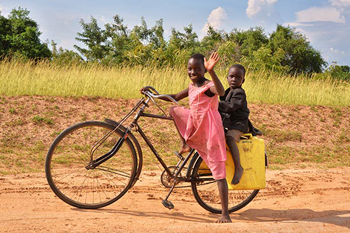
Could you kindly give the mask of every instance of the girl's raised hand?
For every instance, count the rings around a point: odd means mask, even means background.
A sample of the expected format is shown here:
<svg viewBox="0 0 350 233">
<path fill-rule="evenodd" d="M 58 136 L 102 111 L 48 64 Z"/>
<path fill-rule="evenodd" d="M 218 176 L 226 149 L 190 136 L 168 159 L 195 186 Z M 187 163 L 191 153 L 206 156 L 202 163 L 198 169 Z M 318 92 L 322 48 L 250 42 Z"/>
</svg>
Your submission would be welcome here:
<svg viewBox="0 0 350 233">
<path fill-rule="evenodd" d="M 217 52 L 213 52 L 215 53 L 212 53 L 209 60 L 207 61 L 205 57 L 204 58 L 204 65 L 207 71 L 209 71 L 213 70 L 215 66 L 218 62 L 219 60 L 219 56 Z"/>
</svg>

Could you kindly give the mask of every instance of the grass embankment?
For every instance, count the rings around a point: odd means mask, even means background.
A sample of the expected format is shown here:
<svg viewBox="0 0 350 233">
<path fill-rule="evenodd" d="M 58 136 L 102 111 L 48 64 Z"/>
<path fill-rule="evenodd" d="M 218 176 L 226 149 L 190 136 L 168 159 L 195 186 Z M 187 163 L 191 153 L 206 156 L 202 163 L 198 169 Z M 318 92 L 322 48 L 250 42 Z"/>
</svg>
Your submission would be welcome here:
<svg viewBox="0 0 350 233">
<path fill-rule="evenodd" d="M 117 120 L 127 113 L 135 102 L 134 98 L 140 98 L 139 90 L 141 86 L 150 85 L 165 93 L 174 93 L 189 85 L 185 70 L 139 68 L 130 68 L 74 67 L 66 68 L 43 64 L 37 65 L 14 63 L 0 63 L 0 134 L 0 174 L 42 171 L 46 154 L 51 143 L 62 130 L 75 123 L 87 120 L 102 120 L 106 117 Z M 324 168 L 333 167 L 350 166 L 350 87 L 348 83 L 335 82 L 313 78 L 276 76 L 266 73 L 248 73 L 245 88 L 249 97 L 249 106 L 251 110 L 251 119 L 255 125 L 265 133 L 264 138 L 272 169 L 315 166 Z M 147 134 L 168 163 L 173 163 L 175 157 L 172 152 L 179 148 L 179 140 L 172 122 L 153 120 L 149 121 L 141 121 Z M 147 148 L 144 152 L 145 168 L 154 169 L 157 163 Z M 225 71 L 217 71 L 226 86 Z M 149 111 L 156 111 L 152 106 Z M 99 97 L 114 97 L 112 99 Z M 162 103 L 166 108 L 168 103 Z M 75 97 L 90 96 L 81 98 Z"/>
<path fill-rule="evenodd" d="M 47 63 L 43 63 L 35 65 L 33 63 L 7 62 L 2 62 L 0 65 L 0 94 L 8 96 L 35 95 L 69 97 L 94 96 L 112 98 L 116 98 L 120 97 L 129 99 L 140 97 L 139 89 L 144 86 L 149 85 L 153 86 L 162 93 L 175 93 L 186 88 L 189 82 L 185 68 L 179 68 L 129 67 L 120 68 L 114 67 L 109 68 L 95 65 L 85 67 L 81 66 L 71 66 L 63 67 Z M 350 83 L 337 81 L 330 79 L 317 79 L 317 76 L 309 77 L 298 76 L 294 77 L 263 71 L 261 72 L 248 72 L 244 86 L 248 95 L 248 101 L 251 103 L 262 103 L 304 105 L 343 106 L 350 106 Z M 217 70 L 218 75 L 226 87 L 227 85 L 225 77 L 227 70 Z"/>
</svg>

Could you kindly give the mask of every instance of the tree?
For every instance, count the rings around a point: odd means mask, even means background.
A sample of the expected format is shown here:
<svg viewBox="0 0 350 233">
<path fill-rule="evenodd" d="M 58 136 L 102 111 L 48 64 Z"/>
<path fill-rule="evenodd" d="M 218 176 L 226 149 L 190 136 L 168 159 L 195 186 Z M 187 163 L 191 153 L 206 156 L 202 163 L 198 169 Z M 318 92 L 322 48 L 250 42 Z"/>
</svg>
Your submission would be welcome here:
<svg viewBox="0 0 350 233">
<path fill-rule="evenodd" d="M 207 33 L 207 35 L 202 39 L 201 43 L 201 47 L 202 47 L 211 54 L 213 51 L 218 49 L 220 45 L 224 42 L 223 36 L 224 32 L 222 30 L 221 32 L 216 30 L 211 26 L 209 25 Z"/>
<path fill-rule="evenodd" d="M 307 40 L 305 36 L 300 33 L 289 27 L 284 27 L 278 24 L 276 31 L 271 34 L 269 42 L 269 47 L 272 51 L 272 55 L 280 49 L 284 50 L 284 57 L 281 62 L 281 66 L 289 66 L 289 72 L 294 73 L 311 73 L 313 72 L 320 73 L 327 64 L 323 59 L 320 53 L 313 48 Z"/>
<path fill-rule="evenodd" d="M 128 51 L 129 50 L 131 41 L 129 37 L 130 33 L 126 25 L 123 24 L 123 19 L 117 15 L 116 15 L 112 18 L 114 19 L 113 23 L 109 23 L 105 25 L 105 31 L 107 39 L 106 41 L 108 48 L 109 46 L 109 51 L 105 58 L 105 62 L 107 62 L 110 64 L 118 64 L 122 63 L 127 62 L 125 55 L 126 51 Z"/>
<path fill-rule="evenodd" d="M 265 34 L 263 28 L 259 27 L 254 27 L 256 28 L 250 28 L 250 29 L 246 31 L 242 31 L 235 29 L 232 31 L 227 35 L 228 39 L 229 40 L 234 42 L 238 44 L 240 48 L 240 55 L 247 58 L 251 58 L 253 56 L 253 52 L 258 50 L 259 49 L 263 46 L 268 44 L 268 38 Z"/>
<path fill-rule="evenodd" d="M 246 65 L 244 66 L 248 67 L 253 70 L 268 70 L 272 71 L 283 72 L 288 71 L 288 67 L 281 64 L 282 59 L 283 60 L 284 56 L 284 52 L 282 49 L 278 49 L 273 55 L 271 49 L 265 46 L 261 46 L 257 51 L 254 51 L 252 56 L 248 57 L 243 57 L 242 62 Z"/>
<path fill-rule="evenodd" d="M 190 23 L 190 25 L 186 27 L 184 27 L 184 32 L 177 31 L 176 29 L 172 28 L 172 33 L 170 37 L 169 42 L 166 49 L 166 55 L 168 63 L 168 64 L 175 65 L 183 65 L 187 61 L 190 56 L 196 53 L 200 52 L 200 43 L 198 39 L 198 35 L 194 32 L 193 27 Z"/>
<path fill-rule="evenodd" d="M 29 17 L 29 11 L 25 9 L 19 8 L 17 9 L 13 9 L 10 14 L 8 19 L 0 15 L 0 36 L 0 56 L 19 57 L 33 59 L 50 58 L 52 54 L 48 47 L 47 43 L 42 43 L 38 37 L 42 34 L 38 29 L 37 23 Z"/>
<path fill-rule="evenodd" d="M 91 20 L 90 23 L 86 23 L 82 18 L 80 22 L 80 23 L 83 28 L 83 32 L 81 33 L 77 33 L 78 37 L 75 39 L 83 43 L 87 48 L 83 48 L 76 45 L 73 46 L 89 61 L 96 61 L 100 62 L 109 52 L 109 49 L 107 45 L 107 37 L 105 31 L 106 30 L 103 30 L 98 26 L 97 21 L 94 17 L 91 16 Z"/>
<path fill-rule="evenodd" d="M 52 50 L 52 62 L 57 63 L 55 64 L 63 65 L 78 64 L 82 62 L 83 62 L 83 60 L 81 56 L 77 53 L 71 50 L 63 49 L 61 46 L 58 50 L 57 48 L 57 44 L 52 40 L 51 42 Z"/>
<path fill-rule="evenodd" d="M 341 66 L 334 64 L 327 69 L 325 73 L 330 75 L 332 78 L 340 80 L 349 81 L 350 81 L 350 66 L 346 65 L 341 65 Z"/>
<path fill-rule="evenodd" d="M 11 29 L 10 21 L 6 18 L 0 15 L 0 59 L 7 55 L 10 48 L 10 43 L 7 38 L 7 36 L 9 33 Z"/>
</svg>

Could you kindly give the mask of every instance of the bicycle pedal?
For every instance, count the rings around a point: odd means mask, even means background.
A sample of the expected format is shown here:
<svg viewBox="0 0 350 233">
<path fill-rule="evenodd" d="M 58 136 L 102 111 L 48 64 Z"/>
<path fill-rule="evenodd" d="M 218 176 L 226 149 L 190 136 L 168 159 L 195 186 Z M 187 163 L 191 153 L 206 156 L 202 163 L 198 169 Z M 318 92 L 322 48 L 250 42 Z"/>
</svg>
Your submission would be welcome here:
<svg viewBox="0 0 350 233">
<path fill-rule="evenodd" d="M 162 204 L 165 205 L 163 206 L 169 209 L 173 209 L 174 207 L 174 206 L 170 201 L 166 200 L 162 200 Z"/>
<path fill-rule="evenodd" d="M 182 160 L 184 159 L 184 157 L 176 151 L 174 152 L 177 157 Z"/>
</svg>

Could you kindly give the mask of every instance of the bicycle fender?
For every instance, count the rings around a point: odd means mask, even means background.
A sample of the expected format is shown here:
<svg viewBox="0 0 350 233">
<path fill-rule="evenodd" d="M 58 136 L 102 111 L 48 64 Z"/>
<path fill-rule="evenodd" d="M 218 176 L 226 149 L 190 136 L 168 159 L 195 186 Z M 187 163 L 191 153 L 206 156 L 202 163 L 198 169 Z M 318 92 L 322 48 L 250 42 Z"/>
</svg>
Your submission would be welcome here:
<svg viewBox="0 0 350 233">
<path fill-rule="evenodd" d="M 139 178 L 142 169 L 143 159 L 142 151 L 141 147 L 136 138 L 132 133 L 133 132 L 129 132 L 128 135 L 128 137 L 130 137 L 134 145 L 136 146 L 137 150 L 138 158 L 138 162 L 137 169 L 135 177 L 135 181 L 132 185 L 131 187 L 134 185 Z M 113 125 L 111 126 L 117 127 L 119 126 L 119 129 L 125 132 L 127 130 L 123 125 L 119 125 L 119 123 L 119 122 L 106 118 L 103 120 L 108 124 Z"/>
<path fill-rule="evenodd" d="M 192 158 L 188 166 L 186 177 L 191 177 L 193 169 L 199 157 L 198 151 L 197 153 L 196 151 Z"/>
</svg>

